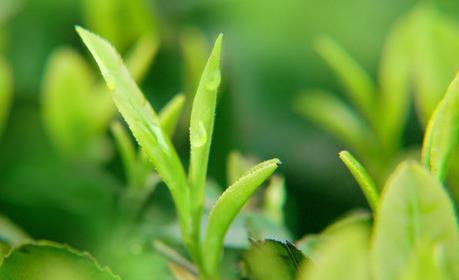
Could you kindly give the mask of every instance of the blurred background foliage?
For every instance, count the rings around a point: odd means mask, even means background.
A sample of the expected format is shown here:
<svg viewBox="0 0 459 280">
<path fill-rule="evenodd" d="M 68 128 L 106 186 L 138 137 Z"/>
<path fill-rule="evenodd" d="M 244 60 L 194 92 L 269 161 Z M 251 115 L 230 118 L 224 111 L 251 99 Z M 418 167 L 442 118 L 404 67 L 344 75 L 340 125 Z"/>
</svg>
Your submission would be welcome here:
<svg viewBox="0 0 459 280">
<path fill-rule="evenodd" d="M 409 0 L 288 0 L 284 1 L 258 0 L 135 0 L 131 1 L 117 0 L 0 0 L 0 57 L 13 78 L 14 96 L 0 142 L 0 212 L 12 219 L 34 238 L 66 242 L 83 249 L 95 247 L 115 222 L 118 214 L 113 211 L 116 196 L 126 181 L 121 162 L 108 130 L 113 108 L 101 98 L 73 95 L 81 99 L 69 101 L 64 109 L 46 99 L 58 85 L 48 83 L 49 75 L 59 76 L 64 88 L 71 84 L 83 92 L 89 89 L 104 91 L 98 72 L 74 31 L 75 24 L 87 27 L 112 41 L 119 51 L 132 59 L 145 94 L 155 108 L 161 108 L 179 92 L 192 96 L 212 42 L 221 31 L 225 34 L 223 65 L 223 78 L 212 147 L 209 171 L 217 185 L 225 186 L 227 157 L 232 149 L 262 159 L 278 156 L 283 162 L 280 171 L 286 178 L 285 222 L 294 239 L 321 230 L 334 219 L 351 209 L 368 207 L 355 182 L 336 154 L 346 146 L 313 125 L 292 109 L 295 98 L 302 89 L 323 88 L 340 95 L 346 92 L 313 47 L 316 39 L 323 34 L 333 38 L 376 80 L 385 39 L 396 20 L 414 8 L 419 1 Z M 169 197 L 164 187 L 159 187 L 151 199 L 150 227 L 142 230 L 144 236 L 167 235 L 156 230 L 156 224 L 166 228 L 173 214 Z M 423 127 L 410 106 L 403 147 L 421 143 Z M 454 0 L 428 1 L 436 10 L 455 24 L 459 15 L 459 3 Z M 46 117 L 53 112 L 51 108 L 63 109 L 57 115 L 66 116 L 71 126 L 62 126 L 71 139 L 57 140 L 59 132 L 49 130 L 50 120 L 61 121 L 55 117 Z M 186 119 L 182 119 L 174 137 L 179 153 L 186 158 L 188 143 Z M 126 246 L 137 253 L 146 239 L 134 236 Z M 94 127 L 89 127 L 94 115 L 102 111 L 109 116 Z M 120 229 L 100 252 L 118 243 L 125 229 Z M 149 44 L 138 40 L 146 34 L 152 38 Z M 129 259 L 124 256 L 112 256 L 120 262 Z M 189 110 L 189 99 L 184 110 Z M 141 264 L 132 260 L 132 266 Z M 56 56 L 61 64 L 56 66 Z"/>
</svg>

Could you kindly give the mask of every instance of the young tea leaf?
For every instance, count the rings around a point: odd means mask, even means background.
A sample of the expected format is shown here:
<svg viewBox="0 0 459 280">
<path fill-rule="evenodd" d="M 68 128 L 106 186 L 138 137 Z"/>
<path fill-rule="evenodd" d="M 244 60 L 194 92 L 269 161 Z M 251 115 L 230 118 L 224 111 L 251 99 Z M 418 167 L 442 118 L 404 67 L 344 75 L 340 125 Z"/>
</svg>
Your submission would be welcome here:
<svg viewBox="0 0 459 280">
<path fill-rule="evenodd" d="M 443 262 L 443 254 L 441 246 L 434 246 L 428 243 L 420 243 L 418 247 L 414 249 L 409 259 L 408 263 L 405 267 L 401 275 L 400 280 L 416 280 L 420 279 L 427 280 L 443 280 L 452 279 L 447 276 Z"/>
<path fill-rule="evenodd" d="M 191 151 L 189 175 L 189 181 L 191 189 L 192 215 L 195 219 L 194 224 L 196 232 L 199 232 L 199 226 L 201 222 L 201 215 L 204 204 L 204 197 L 205 185 L 207 174 L 208 161 L 213 131 L 218 88 L 220 84 L 221 77 L 220 68 L 220 57 L 222 42 L 222 34 L 220 34 L 216 41 L 213 49 L 205 67 L 194 99 L 191 113 L 190 126 L 190 137 Z"/>
<path fill-rule="evenodd" d="M 427 168 L 429 168 L 434 175 L 441 179 L 445 176 L 447 162 L 451 151 L 457 142 L 459 118 L 459 76 L 458 74 L 448 88 L 445 95 L 435 110 L 428 124 L 424 140 L 422 154 L 422 159 Z"/>
<path fill-rule="evenodd" d="M 375 211 L 377 207 L 379 199 L 379 192 L 373 180 L 362 165 L 354 158 L 350 152 L 346 151 L 339 152 L 339 156 L 343 162 L 345 164 L 356 180 L 361 188 L 371 208 Z"/>
<path fill-rule="evenodd" d="M 107 268 L 101 267 L 88 253 L 80 253 L 75 250 L 65 246 L 48 242 L 37 242 L 35 243 L 22 245 L 16 248 L 5 257 L 0 267 L 0 279 L 17 280 L 56 280 L 60 279 L 73 280 L 120 280 L 120 277 L 116 276 Z"/>
<path fill-rule="evenodd" d="M 372 139 L 372 136 L 364 121 L 359 117 L 355 111 L 346 104 L 331 94 L 320 90 L 316 90 L 314 91 L 309 91 L 301 94 L 295 104 L 297 111 L 306 117 L 312 120 L 349 146 L 360 153 L 365 154 L 365 152 L 368 147 L 369 139 Z"/>
<path fill-rule="evenodd" d="M 168 187 L 171 193 L 177 208 L 185 241 L 188 242 L 191 223 L 190 219 L 189 190 L 184 170 L 179 158 L 169 138 L 162 128 L 159 117 L 147 101 L 138 87 L 133 80 L 123 63 L 119 55 L 109 42 L 94 34 L 78 26 L 77 31 L 85 44 L 93 55 L 112 94 L 113 99 L 121 114 L 129 126 L 139 144 L 144 150 L 149 157 L 161 177 Z"/>
<path fill-rule="evenodd" d="M 222 252 L 223 243 L 225 234 L 228 228 L 235 217 L 244 204 L 255 191 L 277 168 L 280 162 L 277 158 L 260 163 L 254 167 L 232 185 L 227 188 L 224 193 L 220 196 L 209 215 L 205 239 L 203 247 L 204 263 L 206 270 L 212 278 L 218 273 L 218 268 L 219 262 Z"/>
<path fill-rule="evenodd" d="M 374 109 L 377 90 L 375 84 L 363 68 L 352 59 L 349 54 L 331 39 L 327 37 L 323 37 L 316 41 L 316 48 L 320 54 L 335 72 L 342 81 L 347 90 L 349 99 L 366 117 L 371 124 L 375 117 L 375 113 Z"/>
<path fill-rule="evenodd" d="M 404 162 L 396 170 L 387 182 L 376 213 L 373 242 L 371 252 L 373 274 L 376 280 L 382 280 L 397 279 L 407 264 L 412 253 L 420 244 L 425 243 L 429 244 L 434 243 L 443 251 L 444 256 L 442 262 L 451 278 L 455 279 L 459 276 L 457 262 L 459 255 L 459 239 L 456 218 L 452 203 L 446 192 L 439 182 L 417 163 L 413 162 Z"/>
<path fill-rule="evenodd" d="M 361 225 L 353 225 L 348 227 L 342 228 L 338 231 L 334 232 L 324 243 L 318 245 L 313 251 L 313 258 L 316 262 L 304 262 L 300 275 L 299 280 L 365 280 L 370 279 L 369 263 L 368 258 L 368 248 L 369 236 L 368 229 Z"/>
<path fill-rule="evenodd" d="M 176 128 L 185 103 L 185 96 L 182 94 L 178 94 L 162 109 L 159 115 L 160 122 L 164 131 L 171 137 L 175 131 Z"/>
</svg>

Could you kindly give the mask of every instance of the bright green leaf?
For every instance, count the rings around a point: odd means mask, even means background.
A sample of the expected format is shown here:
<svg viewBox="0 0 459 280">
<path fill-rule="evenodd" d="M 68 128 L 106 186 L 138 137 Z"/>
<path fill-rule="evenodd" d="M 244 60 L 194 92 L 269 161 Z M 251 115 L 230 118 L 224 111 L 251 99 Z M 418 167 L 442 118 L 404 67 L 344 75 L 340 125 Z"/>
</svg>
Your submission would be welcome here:
<svg viewBox="0 0 459 280">
<path fill-rule="evenodd" d="M 444 97 L 438 105 L 431 118 L 428 124 L 424 140 L 422 154 L 423 161 L 427 168 L 440 179 L 444 178 L 446 171 L 446 165 L 451 151 L 457 142 L 459 117 L 459 74 L 449 86 Z"/>
<path fill-rule="evenodd" d="M 348 96 L 351 102 L 366 116 L 368 121 L 372 123 L 376 115 L 374 109 L 376 96 L 377 92 L 375 84 L 369 76 L 359 64 L 353 60 L 349 54 L 331 39 L 327 37 L 321 37 L 316 43 L 317 50 L 339 77 L 347 90 Z"/>
<path fill-rule="evenodd" d="M 358 183 L 362 190 L 370 206 L 373 210 L 377 209 L 379 198 L 379 192 L 376 185 L 371 177 L 357 159 L 354 158 L 350 152 L 346 151 L 339 152 L 339 156 L 344 163 L 352 174 Z"/>
<path fill-rule="evenodd" d="M 188 235 L 191 225 L 189 208 L 189 190 L 187 181 L 183 167 L 177 154 L 168 136 L 161 127 L 159 117 L 147 101 L 129 73 L 115 49 L 107 41 L 96 35 L 78 26 L 77 30 L 84 42 L 93 55 L 112 94 L 113 99 L 121 114 L 129 126 L 139 144 L 151 160 L 159 174 L 170 190 L 178 211 L 185 243 L 189 242 Z"/>
<path fill-rule="evenodd" d="M 411 253 L 422 243 L 434 243 L 442 249 L 444 256 L 444 265 L 453 280 L 459 276 L 457 263 L 459 250 L 459 239 L 455 213 L 452 203 L 445 190 L 436 179 L 417 163 L 411 162 L 404 162 L 396 170 L 387 182 L 376 213 L 374 233 L 371 255 L 372 261 L 372 271 L 376 280 L 396 279 L 408 263 Z"/>
<path fill-rule="evenodd" d="M 221 81 L 220 62 L 220 57 L 222 42 L 222 34 L 220 34 L 216 41 L 203 72 L 193 103 L 190 122 L 190 139 L 191 151 L 189 175 L 189 181 L 191 189 L 192 215 L 194 218 L 194 225 L 195 233 L 198 234 L 202 211 L 204 205 L 205 185 L 207 174 L 208 161 L 213 131 L 216 105 L 217 101 L 217 91 Z"/>
<path fill-rule="evenodd" d="M 428 243 L 420 243 L 418 247 L 413 250 L 408 262 L 408 263 L 401 274 L 400 280 L 416 280 L 420 279 L 427 280 L 444 280 L 451 279 L 446 276 L 445 268 L 443 262 L 443 251 L 441 246 L 433 246 Z"/>
<path fill-rule="evenodd" d="M 209 215 L 207 229 L 203 249 L 203 255 L 205 256 L 204 263 L 206 270 L 212 278 L 218 272 L 218 266 L 222 252 L 224 237 L 231 223 L 244 204 L 255 191 L 277 168 L 280 162 L 277 158 L 260 163 L 254 167 L 232 185 L 227 188 L 224 193 L 220 196 Z"/>
<path fill-rule="evenodd" d="M 103 268 L 88 253 L 81 253 L 68 247 L 48 242 L 40 242 L 36 243 L 22 245 L 13 250 L 9 255 L 5 257 L 0 267 L 0 278 L 11 280 L 59 280 L 63 279 L 70 280 L 106 280 L 121 279 L 115 275 L 107 268 Z"/>
<path fill-rule="evenodd" d="M 264 201 L 263 210 L 266 216 L 270 218 L 279 225 L 283 225 L 284 221 L 284 215 L 283 208 L 285 204 L 287 195 L 285 187 L 285 181 L 283 177 L 274 175 L 271 179 L 270 184 L 266 187 L 266 191 L 264 197 Z"/>
<path fill-rule="evenodd" d="M 164 130 L 171 138 L 176 128 L 185 103 L 185 96 L 182 94 L 178 94 L 162 109 L 159 115 L 161 125 Z"/>
</svg>

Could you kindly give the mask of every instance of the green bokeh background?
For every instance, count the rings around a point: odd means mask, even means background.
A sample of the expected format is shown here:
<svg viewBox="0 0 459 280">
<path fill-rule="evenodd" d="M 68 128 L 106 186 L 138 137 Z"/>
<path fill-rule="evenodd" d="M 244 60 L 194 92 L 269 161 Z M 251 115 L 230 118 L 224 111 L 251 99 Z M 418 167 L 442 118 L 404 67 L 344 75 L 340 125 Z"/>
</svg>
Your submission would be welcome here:
<svg viewBox="0 0 459 280">
<path fill-rule="evenodd" d="M 183 66 L 178 37 L 190 27 L 203 31 L 210 45 L 220 31 L 224 33 L 223 82 L 210 161 L 210 175 L 224 186 L 226 156 L 233 148 L 254 155 L 260 159 L 279 157 L 283 163 L 279 171 L 286 176 L 288 195 L 285 218 L 296 239 L 307 233 L 317 232 L 340 215 L 351 209 L 368 207 L 358 187 L 338 158 L 336 153 L 345 147 L 292 111 L 292 102 L 298 91 L 308 88 L 326 88 L 340 95 L 343 91 L 335 77 L 312 48 L 314 39 L 323 34 L 331 36 L 354 56 L 375 79 L 377 74 L 380 56 L 385 36 L 396 19 L 411 9 L 419 1 L 409 0 L 286 0 L 282 1 L 266 0 L 146 0 L 147 5 L 157 18 L 159 31 L 163 39 L 159 53 L 141 86 L 154 107 L 158 108 L 183 88 Z M 82 16 L 82 2 L 74 0 L 0 0 L 0 12 L 10 5 L 18 5 L 17 9 L 2 26 L 1 49 L 13 72 L 14 82 L 14 102 L 8 122 L 0 143 L 0 211 L 11 218 L 35 238 L 56 240 L 76 244 L 87 244 L 97 239 L 97 234 L 103 234 L 106 221 L 113 219 L 113 195 L 124 180 L 118 157 L 103 166 L 63 162 L 59 159 L 44 130 L 40 108 L 41 83 L 46 60 L 58 46 L 71 46 L 79 50 L 94 64 L 74 31 L 74 25 L 87 26 Z M 454 20 L 459 17 L 459 2 L 452 0 L 438 0 L 435 5 Z M 408 143 L 420 143 L 422 133 L 413 118 L 407 131 Z M 188 153 L 184 128 L 174 140 L 181 154 L 186 158 Z"/>
</svg>

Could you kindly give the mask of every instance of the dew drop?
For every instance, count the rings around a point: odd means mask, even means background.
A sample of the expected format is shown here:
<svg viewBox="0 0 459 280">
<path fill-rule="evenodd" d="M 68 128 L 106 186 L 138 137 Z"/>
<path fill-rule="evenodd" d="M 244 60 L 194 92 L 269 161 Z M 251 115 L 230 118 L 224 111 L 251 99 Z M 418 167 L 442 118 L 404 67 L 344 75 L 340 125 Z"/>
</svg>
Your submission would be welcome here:
<svg viewBox="0 0 459 280">
<path fill-rule="evenodd" d="M 218 71 L 214 71 L 210 76 L 206 84 L 206 89 L 211 90 L 216 90 L 219 85 L 221 80 L 221 76 L 220 71 L 216 70 Z"/>
<path fill-rule="evenodd" d="M 204 126 L 201 120 L 198 124 L 198 125 L 197 129 L 192 130 L 190 134 L 191 139 L 190 140 L 192 146 L 195 147 L 201 147 L 205 145 L 207 141 L 207 134 Z"/>
</svg>

